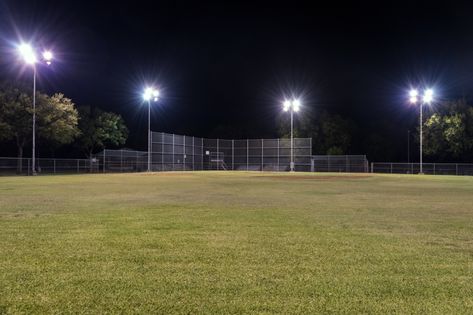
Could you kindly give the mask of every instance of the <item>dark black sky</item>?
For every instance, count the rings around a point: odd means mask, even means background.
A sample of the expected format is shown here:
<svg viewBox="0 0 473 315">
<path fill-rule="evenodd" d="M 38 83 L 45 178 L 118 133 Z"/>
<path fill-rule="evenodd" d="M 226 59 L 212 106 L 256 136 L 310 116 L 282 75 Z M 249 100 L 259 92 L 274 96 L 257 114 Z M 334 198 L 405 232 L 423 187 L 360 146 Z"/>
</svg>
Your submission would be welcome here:
<svg viewBox="0 0 473 315">
<path fill-rule="evenodd" d="M 153 112 L 153 129 L 199 136 L 216 136 L 214 129 L 223 125 L 240 134 L 257 137 L 274 137 L 276 129 L 275 120 L 281 114 L 280 102 L 288 92 L 300 96 L 306 109 L 315 113 L 324 109 L 352 118 L 360 127 L 352 153 L 364 153 L 363 139 L 374 133 L 383 133 L 394 147 L 402 148 L 408 128 L 414 128 L 417 113 L 405 104 L 405 93 L 410 84 L 433 85 L 440 99 L 471 97 L 470 89 L 473 85 L 473 5 L 451 1 L 434 2 L 398 1 L 392 3 L 359 1 L 347 2 L 334 1 L 306 2 L 286 1 L 280 5 L 276 2 L 218 3 L 171 1 L 155 1 L 147 3 L 138 1 L 0 1 L 1 79 L 19 77 L 21 66 L 10 52 L 21 38 L 30 42 L 53 47 L 59 59 L 51 69 L 40 69 L 39 87 L 49 92 L 62 91 L 79 105 L 93 105 L 122 114 L 131 130 L 130 146 L 137 147 L 145 144 L 146 109 L 140 106 L 140 94 L 144 85 L 152 82 L 162 90 L 162 99 Z M 28 81 L 30 73 L 25 70 L 20 77 Z"/>
</svg>

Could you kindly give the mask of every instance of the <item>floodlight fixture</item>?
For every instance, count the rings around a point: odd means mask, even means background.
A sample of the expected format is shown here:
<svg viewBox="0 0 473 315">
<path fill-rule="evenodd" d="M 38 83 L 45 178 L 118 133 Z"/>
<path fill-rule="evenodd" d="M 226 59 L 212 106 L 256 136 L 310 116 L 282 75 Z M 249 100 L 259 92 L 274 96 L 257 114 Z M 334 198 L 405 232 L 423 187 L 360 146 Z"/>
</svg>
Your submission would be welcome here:
<svg viewBox="0 0 473 315">
<path fill-rule="evenodd" d="M 300 108 L 301 104 L 299 100 L 298 99 L 294 99 L 296 100 L 293 100 L 292 104 L 294 111 L 298 112 Z"/>
<path fill-rule="evenodd" d="M 28 64 L 32 64 L 36 63 L 37 60 L 36 55 L 33 49 L 30 44 L 24 43 L 23 43 L 19 45 L 18 50 L 20 54 L 24 61 Z"/>
<path fill-rule="evenodd" d="M 430 104 L 433 100 L 434 93 L 432 89 L 428 89 L 426 90 L 425 91 L 423 97 L 423 102 L 427 104 Z"/>
<path fill-rule="evenodd" d="M 43 55 L 43 58 L 47 65 L 50 65 L 52 61 L 53 57 L 53 53 L 49 50 L 45 50 L 42 55 Z"/>
</svg>

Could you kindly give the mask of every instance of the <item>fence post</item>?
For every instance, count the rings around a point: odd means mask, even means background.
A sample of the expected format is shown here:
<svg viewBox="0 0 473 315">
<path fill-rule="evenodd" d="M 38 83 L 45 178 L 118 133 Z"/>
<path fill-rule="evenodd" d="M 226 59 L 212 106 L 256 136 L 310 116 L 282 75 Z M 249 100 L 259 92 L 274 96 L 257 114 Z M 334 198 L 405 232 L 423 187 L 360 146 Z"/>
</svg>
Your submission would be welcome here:
<svg viewBox="0 0 473 315">
<path fill-rule="evenodd" d="M 103 173 L 105 173 L 106 167 L 106 150 L 104 147 L 103 154 Z"/>
<path fill-rule="evenodd" d="M 458 163 L 454 164 L 456 165 L 456 175 L 458 175 Z"/>
<path fill-rule="evenodd" d="M 234 169 L 234 139 L 232 139 L 232 172 Z"/>
<path fill-rule="evenodd" d="M 195 168 L 194 165 L 195 161 L 194 163 L 195 149 L 195 138 L 193 135 L 192 140 L 192 169 L 194 172 Z"/>
<path fill-rule="evenodd" d="M 433 174 L 436 175 L 436 163 L 433 163 Z"/>
<path fill-rule="evenodd" d="M 55 175 L 56 171 L 56 159 L 53 159 L 53 172 Z"/>
<path fill-rule="evenodd" d="M 27 159 L 28 163 L 26 164 L 28 164 L 27 173 L 29 177 L 30 173 L 30 158 Z M 19 162 L 22 163 L 22 162 L 23 161 Z"/>
<path fill-rule="evenodd" d="M 371 173 L 374 173 L 374 164 L 375 163 L 371 162 Z"/>
<path fill-rule="evenodd" d="M 166 170 L 164 168 L 164 144 L 165 134 L 163 133 L 161 133 L 161 165 L 162 163 L 161 168 L 162 171 Z"/>
<path fill-rule="evenodd" d="M 123 149 L 121 149 L 120 152 L 120 169 L 122 173 L 123 171 Z"/>
<path fill-rule="evenodd" d="M 261 171 L 263 171 L 264 165 L 264 161 L 263 163 L 264 157 L 264 139 L 261 139 Z"/>
<path fill-rule="evenodd" d="M 183 144 L 184 144 L 183 149 L 184 153 L 183 151 L 183 170 L 186 171 L 186 143 L 185 139 L 186 137 L 184 134 L 183 139 Z"/>
<path fill-rule="evenodd" d="M 79 173 L 79 159 L 77 159 L 77 173 Z"/>
<path fill-rule="evenodd" d="M 174 169 L 174 165 L 175 149 L 175 136 L 173 133 L 172 138 L 172 171 L 176 170 Z"/>
<path fill-rule="evenodd" d="M 220 169 L 219 165 L 220 166 L 219 160 L 220 162 L 219 147 L 219 140 L 218 138 L 216 139 L 217 145 L 217 170 L 221 170 Z"/>
<path fill-rule="evenodd" d="M 280 170 L 280 140 L 278 137 L 277 142 L 277 169 L 279 173 Z"/>
<path fill-rule="evenodd" d="M 247 172 L 249 169 L 249 139 L 247 139 Z"/>
<path fill-rule="evenodd" d="M 390 163 L 390 171 L 392 175 L 393 172 L 393 163 Z"/>
</svg>

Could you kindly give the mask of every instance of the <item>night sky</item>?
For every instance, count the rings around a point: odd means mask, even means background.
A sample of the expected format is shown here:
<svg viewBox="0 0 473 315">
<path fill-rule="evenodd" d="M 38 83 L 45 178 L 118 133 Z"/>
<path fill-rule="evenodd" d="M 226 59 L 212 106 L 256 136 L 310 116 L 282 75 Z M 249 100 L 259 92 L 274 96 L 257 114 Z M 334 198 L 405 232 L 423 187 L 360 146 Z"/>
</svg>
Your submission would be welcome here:
<svg viewBox="0 0 473 315">
<path fill-rule="evenodd" d="M 405 160 L 407 130 L 416 128 L 417 111 L 406 103 L 406 94 L 411 84 L 433 86 L 439 99 L 471 98 L 473 83 L 473 5 L 442 1 L 441 5 L 434 2 L 397 1 L 393 5 L 355 1 L 350 4 L 337 1 L 307 4 L 288 1 L 281 5 L 271 2 L 230 4 L 225 1 L 215 3 L 172 1 L 167 2 L 111 1 L 0 1 L 0 79 L 31 80 L 31 71 L 23 68 L 13 53 L 16 43 L 21 40 L 52 48 L 58 59 L 50 69 L 39 69 L 38 88 L 48 92 L 61 91 L 78 105 L 91 105 L 122 114 L 130 130 L 129 148 L 144 148 L 146 143 L 146 109 L 141 103 L 141 91 L 146 84 L 152 83 L 161 90 L 162 98 L 153 108 L 152 130 L 200 136 L 219 136 L 218 130 L 226 129 L 224 136 L 275 137 L 277 129 L 276 121 L 281 112 L 281 101 L 290 94 L 300 97 L 306 110 L 315 113 L 325 110 L 353 119 L 359 127 L 350 153 L 366 154 L 364 140 L 371 134 L 382 134 L 392 151 L 391 156 L 374 156 L 370 159 Z"/>
</svg>

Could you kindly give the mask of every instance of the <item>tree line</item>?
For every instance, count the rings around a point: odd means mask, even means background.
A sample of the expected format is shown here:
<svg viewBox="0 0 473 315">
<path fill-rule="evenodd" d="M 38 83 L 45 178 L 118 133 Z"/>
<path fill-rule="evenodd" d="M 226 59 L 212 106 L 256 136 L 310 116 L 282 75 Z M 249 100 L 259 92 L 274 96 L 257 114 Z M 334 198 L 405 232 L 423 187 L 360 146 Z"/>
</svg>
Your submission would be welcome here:
<svg viewBox="0 0 473 315">
<path fill-rule="evenodd" d="M 297 116 L 294 131 L 294 137 L 308 137 L 312 139 L 313 154 L 326 155 L 349 154 L 367 154 L 369 159 L 380 159 L 384 156 L 392 156 L 392 150 L 405 148 L 397 143 L 393 145 L 393 137 L 404 139 L 406 129 L 386 122 L 378 128 L 378 132 L 373 132 L 362 134 L 358 125 L 351 119 L 323 110 L 317 112 L 309 112 Z M 473 107 L 469 105 L 466 98 L 442 102 L 429 109 L 423 121 L 423 154 L 433 161 L 446 162 L 450 161 L 465 162 L 473 162 Z M 412 156 L 416 158 L 420 132 L 419 121 L 415 122 L 410 126 L 411 132 L 410 139 L 413 145 L 411 149 Z M 290 123 L 288 118 L 286 116 L 278 118 L 278 135 L 282 137 L 290 137 Z M 391 134 L 386 136 L 386 131 Z"/>
<path fill-rule="evenodd" d="M 106 112 L 94 106 L 76 106 L 72 100 L 61 93 L 50 95 L 38 91 L 36 97 L 37 135 L 40 140 L 53 150 L 67 144 L 71 145 L 83 152 L 85 156 L 90 157 L 99 150 L 111 146 L 120 146 L 126 143 L 129 132 L 121 116 L 111 112 Z M 301 115 L 297 115 L 294 130 L 294 137 L 312 137 L 313 154 L 325 155 L 350 154 L 367 154 L 370 160 L 388 159 L 393 156 L 393 151 L 399 151 L 404 147 L 400 145 L 407 130 L 392 124 L 387 120 L 379 125 L 376 132 L 365 133 L 352 119 L 324 110 L 314 112 L 305 112 Z M 428 111 L 423 122 L 424 142 L 424 154 L 432 160 L 441 162 L 452 161 L 472 162 L 473 158 L 473 107 L 464 99 L 460 99 L 438 103 Z M 18 157 L 23 157 L 25 148 L 30 145 L 32 136 L 32 99 L 31 88 L 19 82 L 2 82 L 0 86 L 0 141 L 12 142 L 16 145 Z M 281 137 L 290 137 L 290 121 L 285 115 L 278 118 L 277 124 L 277 135 Z M 227 125 L 216 127 L 215 132 L 221 137 L 226 135 L 235 137 L 245 129 L 241 125 L 236 128 Z M 411 126 L 412 156 L 417 156 L 416 152 L 419 136 L 419 124 L 414 121 Z M 392 135 L 402 140 L 395 145 Z"/>
<path fill-rule="evenodd" d="M 62 145 L 72 144 L 78 148 L 89 158 L 97 151 L 107 146 L 117 146 L 122 145 L 126 142 L 129 132 L 122 117 L 112 112 L 106 112 L 92 106 L 76 106 L 72 100 L 61 93 L 56 93 L 51 95 L 41 92 L 36 92 L 36 132 L 38 139 L 54 150 Z M 31 143 L 32 135 L 32 125 L 33 103 L 31 88 L 20 82 L 1 82 L 0 87 L 0 142 L 12 141 L 16 144 L 18 158 L 22 158 L 26 147 Z"/>
</svg>

